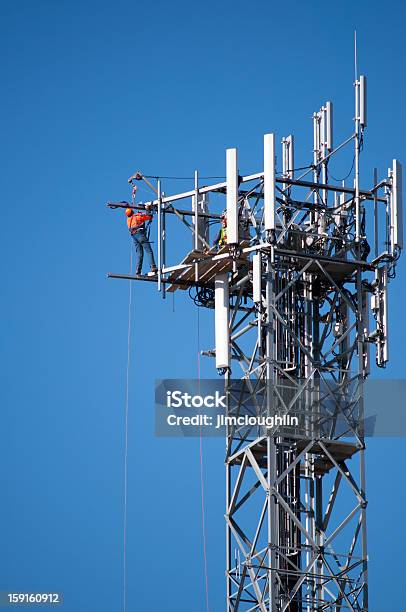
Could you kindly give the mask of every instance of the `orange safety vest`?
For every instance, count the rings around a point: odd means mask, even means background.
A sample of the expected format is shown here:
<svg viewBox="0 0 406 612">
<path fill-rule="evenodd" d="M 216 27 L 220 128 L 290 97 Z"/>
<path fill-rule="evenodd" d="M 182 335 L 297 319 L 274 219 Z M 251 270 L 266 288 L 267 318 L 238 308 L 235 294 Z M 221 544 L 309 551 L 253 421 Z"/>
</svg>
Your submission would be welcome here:
<svg viewBox="0 0 406 612">
<path fill-rule="evenodd" d="M 152 215 L 148 214 L 144 214 L 140 212 L 132 215 L 131 217 L 127 218 L 127 225 L 130 232 L 132 234 L 142 227 L 144 227 L 145 221 L 152 221 Z"/>
</svg>

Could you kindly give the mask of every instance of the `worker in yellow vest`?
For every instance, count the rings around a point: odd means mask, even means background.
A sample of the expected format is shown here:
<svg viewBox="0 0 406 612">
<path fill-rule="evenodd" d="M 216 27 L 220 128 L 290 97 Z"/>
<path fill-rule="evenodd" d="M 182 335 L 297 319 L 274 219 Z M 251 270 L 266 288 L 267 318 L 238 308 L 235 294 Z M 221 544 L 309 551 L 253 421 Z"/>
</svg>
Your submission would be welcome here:
<svg viewBox="0 0 406 612">
<path fill-rule="evenodd" d="M 222 211 L 224 212 L 221 215 L 220 222 L 221 220 L 221 226 L 217 235 L 214 241 L 214 245 L 218 250 L 227 244 L 227 218 L 226 211 Z"/>
</svg>

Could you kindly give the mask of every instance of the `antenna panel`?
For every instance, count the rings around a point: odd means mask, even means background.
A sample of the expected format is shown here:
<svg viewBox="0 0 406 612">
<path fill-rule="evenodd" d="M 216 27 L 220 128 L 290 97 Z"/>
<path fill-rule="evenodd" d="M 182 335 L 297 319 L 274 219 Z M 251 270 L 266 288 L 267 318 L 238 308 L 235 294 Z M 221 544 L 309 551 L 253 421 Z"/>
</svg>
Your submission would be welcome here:
<svg viewBox="0 0 406 612">
<path fill-rule="evenodd" d="M 391 214 L 391 238 L 392 250 L 396 247 L 402 249 L 403 247 L 403 200 L 402 193 L 403 189 L 402 184 L 402 166 L 400 162 L 393 159 L 392 180 Z"/>
<path fill-rule="evenodd" d="M 237 148 L 232 148 L 226 150 L 226 170 L 227 192 L 226 202 L 227 212 L 227 244 L 237 244 L 239 239 L 238 232 L 238 178 L 237 155 Z"/>
<path fill-rule="evenodd" d="M 221 274 L 216 276 L 215 281 L 215 337 L 216 359 L 216 369 L 230 368 L 229 332 L 229 286 L 227 274 Z"/>
<path fill-rule="evenodd" d="M 360 124 L 364 129 L 367 125 L 367 82 L 365 76 L 360 76 L 359 85 L 359 116 Z"/>
<path fill-rule="evenodd" d="M 275 230 L 275 134 L 266 134 L 264 137 L 264 227 L 266 231 Z"/>
</svg>

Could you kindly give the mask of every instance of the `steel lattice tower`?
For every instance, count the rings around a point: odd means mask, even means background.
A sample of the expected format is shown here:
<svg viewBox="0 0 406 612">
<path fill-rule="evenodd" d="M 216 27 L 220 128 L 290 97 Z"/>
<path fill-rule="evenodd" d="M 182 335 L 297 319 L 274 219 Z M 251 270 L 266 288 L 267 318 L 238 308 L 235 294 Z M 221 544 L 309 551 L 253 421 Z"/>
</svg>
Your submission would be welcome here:
<svg viewBox="0 0 406 612">
<path fill-rule="evenodd" d="M 376 345 L 376 364 L 383 368 L 388 360 L 388 327 L 387 288 L 403 246 L 401 165 L 395 159 L 385 179 L 378 182 L 376 170 L 371 189 L 360 189 L 359 164 L 366 124 L 366 80 L 363 76 L 355 81 L 355 128 L 348 140 L 333 148 L 332 105 L 329 101 L 313 116 L 314 154 L 311 166 L 299 177 L 294 169 L 294 137 L 282 139 L 282 172 L 276 173 L 275 135 L 264 135 L 264 170 L 249 176 L 239 176 L 236 149 L 227 149 L 226 182 L 200 187 L 197 172 L 193 190 L 169 196 L 163 194 L 158 180 L 157 198 L 147 204 L 156 208 L 158 220 L 158 277 L 140 277 L 156 284 L 161 292 L 195 288 L 195 303 L 215 310 L 216 346 L 204 354 L 215 357 L 217 369 L 224 375 L 228 399 L 227 416 L 285 414 L 301 416 L 299 426 L 265 428 L 261 426 L 241 427 L 229 423 L 226 438 L 226 552 L 227 610 L 289 612 L 368 610 L 368 569 L 366 516 L 364 413 L 363 384 L 369 373 L 370 345 Z M 168 266 L 165 259 L 170 242 L 166 226 L 167 215 L 174 215 L 193 232 L 193 249 L 180 264 Z M 220 214 L 209 211 L 209 197 L 227 199 L 227 245 L 218 251 L 209 248 L 209 220 L 219 220 Z M 354 145 L 354 184 L 332 184 L 329 180 L 329 165 L 337 150 Z M 178 201 L 192 199 L 192 209 L 179 209 Z M 110 274 L 117 278 L 136 278 L 128 275 Z M 140 172 L 129 180 L 144 178 Z M 380 237 L 385 247 L 379 252 Z M 369 311 L 375 319 L 371 326 Z"/>
</svg>

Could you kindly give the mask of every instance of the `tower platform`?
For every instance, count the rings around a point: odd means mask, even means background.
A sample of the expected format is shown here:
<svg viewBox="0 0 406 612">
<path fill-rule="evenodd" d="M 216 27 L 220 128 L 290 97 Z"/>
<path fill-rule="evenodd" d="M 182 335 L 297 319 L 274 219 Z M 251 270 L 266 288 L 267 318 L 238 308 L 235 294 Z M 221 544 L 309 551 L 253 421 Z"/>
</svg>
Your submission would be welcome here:
<svg viewBox="0 0 406 612">
<path fill-rule="evenodd" d="M 231 255 L 229 246 L 224 246 L 218 251 L 212 249 L 206 252 L 194 250 L 188 253 L 181 263 L 178 270 L 173 271 L 167 279 L 171 284 L 166 291 L 173 292 L 178 289 L 185 290 L 196 281 L 195 274 L 195 264 L 198 264 L 198 284 L 203 286 L 214 287 L 215 277 L 220 274 L 231 272 L 234 268 L 234 263 L 237 269 L 244 267 L 248 268 L 252 266 L 247 253 L 241 253 L 237 259 L 233 259 Z M 249 245 L 247 241 L 241 243 L 240 248 L 244 248 Z"/>
<path fill-rule="evenodd" d="M 307 451 L 308 455 L 314 455 L 314 467 L 315 475 L 323 475 L 329 472 L 334 466 L 332 459 L 338 463 L 350 459 L 360 448 L 355 443 L 323 439 L 321 442 L 328 452 L 328 455 L 318 441 L 303 437 L 299 439 L 292 438 L 291 443 L 291 448 L 299 453 L 303 452 L 310 443 L 311 445 Z M 266 437 L 262 437 L 252 443 L 249 447 L 259 466 L 260 467 L 266 469 L 267 465 L 267 441 Z M 240 464 L 243 458 L 246 446 L 230 458 L 230 465 Z M 286 433 L 284 436 L 286 444 Z M 303 464 L 300 469 L 303 470 Z"/>
</svg>

